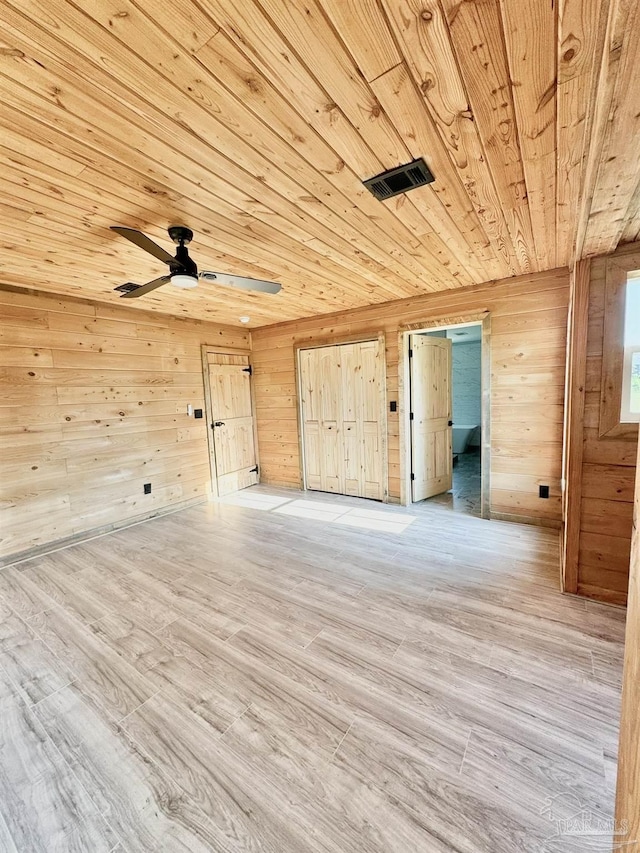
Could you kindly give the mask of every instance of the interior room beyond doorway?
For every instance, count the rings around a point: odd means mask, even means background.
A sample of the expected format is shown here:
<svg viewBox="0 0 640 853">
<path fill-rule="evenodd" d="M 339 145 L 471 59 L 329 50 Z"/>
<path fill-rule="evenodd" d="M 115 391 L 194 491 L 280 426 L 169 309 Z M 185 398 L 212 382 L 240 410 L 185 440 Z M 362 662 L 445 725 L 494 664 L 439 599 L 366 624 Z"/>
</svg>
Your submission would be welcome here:
<svg viewBox="0 0 640 853">
<path fill-rule="evenodd" d="M 445 505 L 455 511 L 478 516 L 482 514 L 482 456 L 481 452 L 483 428 L 482 385 L 482 323 L 476 323 L 433 329 L 412 334 L 409 341 L 410 371 L 411 498 L 413 502 L 428 500 Z"/>
</svg>

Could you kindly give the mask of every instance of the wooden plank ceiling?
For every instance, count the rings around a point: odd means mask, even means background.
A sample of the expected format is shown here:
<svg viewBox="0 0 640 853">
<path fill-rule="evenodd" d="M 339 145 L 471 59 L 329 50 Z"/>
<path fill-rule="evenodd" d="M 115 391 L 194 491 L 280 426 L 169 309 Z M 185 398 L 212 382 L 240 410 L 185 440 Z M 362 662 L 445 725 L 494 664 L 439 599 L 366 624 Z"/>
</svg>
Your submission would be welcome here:
<svg viewBox="0 0 640 853">
<path fill-rule="evenodd" d="M 240 315 L 250 315 L 252 326 L 345 309 L 565 265 L 574 258 L 612 251 L 619 242 L 636 240 L 640 226 L 640 160 L 637 156 L 640 118 L 640 9 L 635 0 L 560 0 L 499 0 L 181 0 L 177 3 L 137 0 L 4 0 L 0 8 L 2 269 L 2 283 L 117 303 L 113 287 L 127 280 L 143 282 L 161 275 L 165 268 L 107 230 L 112 223 L 138 227 L 169 248 L 167 225 L 185 223 L 197 233 L 190 252 L 202 268 L 275 279 L 284 285 L 279 296 L 250 294 L 204 283 L 188 294 L 168 286 L 126 305 L 236 324 Z M 435 183 L 380 204 L 362 185 L 361 180 L 422 155 L 436 176 Z"/>
</svg>

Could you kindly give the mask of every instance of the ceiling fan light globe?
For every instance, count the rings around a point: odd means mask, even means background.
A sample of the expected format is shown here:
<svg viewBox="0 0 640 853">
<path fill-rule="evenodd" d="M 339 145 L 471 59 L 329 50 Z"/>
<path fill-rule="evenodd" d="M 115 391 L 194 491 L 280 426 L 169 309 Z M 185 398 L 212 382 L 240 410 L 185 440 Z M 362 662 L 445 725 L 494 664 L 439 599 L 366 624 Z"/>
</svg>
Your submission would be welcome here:
<svg viewBox="0 0 640 853">
<path fill-rule="evenodd" d="M 171 284 L 181 289 L 191 289 L 197 287 L 198 283 L 198 278 L 190 275 L 180 274 L 171 275 Z"/>
</svg>

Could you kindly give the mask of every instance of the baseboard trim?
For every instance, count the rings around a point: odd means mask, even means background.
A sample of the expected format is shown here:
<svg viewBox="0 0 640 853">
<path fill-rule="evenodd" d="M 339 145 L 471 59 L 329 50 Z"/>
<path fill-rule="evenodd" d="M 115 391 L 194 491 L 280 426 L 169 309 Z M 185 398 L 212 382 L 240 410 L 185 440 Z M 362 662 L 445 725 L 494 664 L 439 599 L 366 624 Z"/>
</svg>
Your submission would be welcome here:
<svg viewBox="0 0 640 853">
<path fill-rule="evenodd" d="M 560 520 L 539 518 L 511 513 L 496 512 L 492 510 L 491 515 L 491 519 L 507 521 L 560 530 L 562 522 Z"/>
<path fill-rule="evenodd" d="M 64 549 L 80 543 L 104 536 L 116 531 L 130 527 L 147 521 L 201 504 L 207 503 L 207 497 L 197 497 L 127 519 L 97 528 L 93 528 L 58 540 L 0 558 L 0 569 L 12 565 L 40 556 Z"/>
<path fill-rule="evenodd" d="M 301 480 L 296 483 L 275 478 L 265 477 L 261 474 L 259 480 L 259 484 L 262 485 L 272 486 L 278 488 L 290 489 L 295 490 L 304 491 L 304 487 Z"/>
<path fill-rule="evenodd" d="M 627 608 L 627 593 L 579 583 L 578 584 L 577 596 L 583 599 L 587 599 L 612 606 Z"/>
</svg>

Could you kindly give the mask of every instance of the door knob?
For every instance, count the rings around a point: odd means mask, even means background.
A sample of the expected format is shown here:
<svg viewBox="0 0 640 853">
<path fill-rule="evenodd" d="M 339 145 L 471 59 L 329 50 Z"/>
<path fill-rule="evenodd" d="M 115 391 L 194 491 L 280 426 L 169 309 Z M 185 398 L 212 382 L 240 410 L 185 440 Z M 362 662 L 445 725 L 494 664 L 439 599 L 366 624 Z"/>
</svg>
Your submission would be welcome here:
<svg viewBox="0 0 640 853">
<path fill-rule="evenodd" d="M 448 426 L 452 426 L 453 425 L 453 421 L 451 420 L 448 421 Z"/>
<path fill-rule="evenodd" d="M 213 423 L 214 428 L 215 427 L 220 427 L 225 425 L 225 423 L 221 421 L 217 421 Z"/>
</svg>

